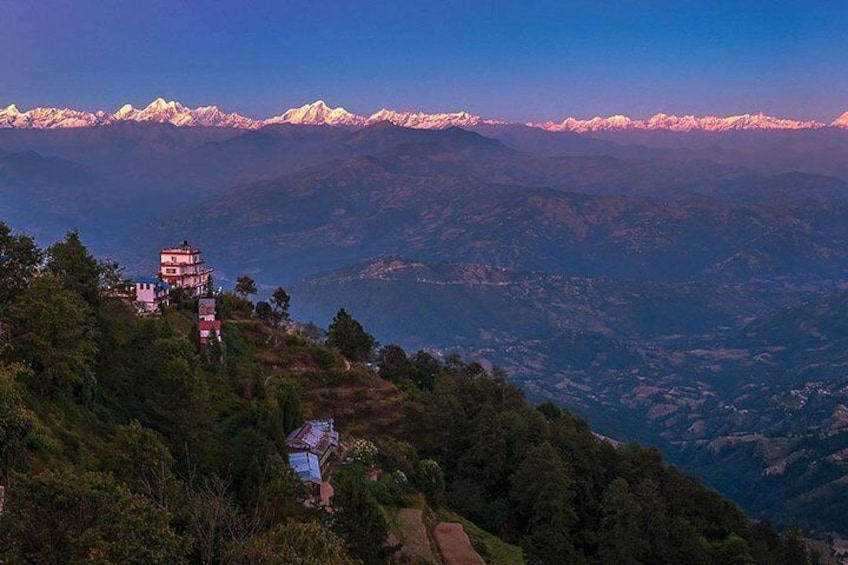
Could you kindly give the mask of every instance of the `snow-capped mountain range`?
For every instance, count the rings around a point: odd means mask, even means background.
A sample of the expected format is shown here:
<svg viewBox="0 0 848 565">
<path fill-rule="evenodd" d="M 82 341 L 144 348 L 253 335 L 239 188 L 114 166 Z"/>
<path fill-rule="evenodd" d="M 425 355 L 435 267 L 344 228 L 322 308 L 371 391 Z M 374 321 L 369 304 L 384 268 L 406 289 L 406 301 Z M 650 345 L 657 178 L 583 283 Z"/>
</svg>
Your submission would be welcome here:
<svg viewBox="0 0 848 565">
<path fill-rule="evenodd" d="M 205 106 L 191 109 L 178 102 L 158 98 L 141 110 L 128 104 L 113 113 L 102 111 L 91 112 L 62 108 L 35 108 L 22 112 L 13 104 L 0 109 L 0 128 L 18 128 L 41 129 L 89 127 L 129 121 L 166 123 L 186 127 L 195 126 L 255 129 L 274 124 L 294 124 L 360 127 L 379 122 L 387 121 L 399 126 L 418 129 L 442 129 L 453 126 L 470 127 L 485 124 L 506 124 L 507 122 L 485 119 L 466 112 L 441 113 L 401 112 L 384 108 L 368 117 L 354 114 L 341 107 L 331 108 L 322 100 L 287 110 L 281 114 L 262 120 L 253 119 L 236 113 L 225 113 L 215 106 Z M 725 117 L 657 114 L 646 120 L 635 120 L 623 115 L 593 118 L 585 120 L 569 117 L 560 122 L 532 122 L 525 125 L 553 132 L 587 132 L 633 130 L 702 131 L 716 132 L 738 130 L 813 129 L 831 126 L 848 129 L 848 111 L 831 123 L 785 119 L 761 114 L 747 114 Z"/>
<path fill-rule="evenodd" d="M 709 116 L 700 117 L 692 115 L 678 116 L 659 113 L 646 120 L 634 120 L 624 115 L 617 115 L 606 118 L 597 117 L 587 120 L 580 120 L 569 117 L 559 123 L 550 122 L 530 123 L 528 125 L 550 131 L 592 132 L 614 130 L 659 130 L 682 131 L 710 131 L 714 132 L 740 130 L 794 129 L 814 129 L 828 127 L 824 122 L 812 121 L 802 121 L 778 118 L 762 114 L 745 114 L 725 117 Z M 848 118 L 845 124 L 834 122 L 830 125 L 841 127 L 848 127 Z"/>
</svg>

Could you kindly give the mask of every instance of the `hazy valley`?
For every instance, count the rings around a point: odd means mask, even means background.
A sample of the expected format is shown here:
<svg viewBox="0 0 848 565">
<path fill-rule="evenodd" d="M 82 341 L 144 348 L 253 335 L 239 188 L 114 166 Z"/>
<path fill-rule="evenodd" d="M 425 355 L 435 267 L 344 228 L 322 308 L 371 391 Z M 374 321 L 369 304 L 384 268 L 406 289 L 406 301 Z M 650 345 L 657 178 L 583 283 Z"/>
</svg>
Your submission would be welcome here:
<svg viewBox="0 0 848 565">
<path fill-rule="evenodd" d="M 848 131 L 836 128 L 675 132 L 668 130 L 549 131 L 516 124 L 471 123 L 466 128 L 410 129 L 383 122 L 333 125 L 286 123 L 246 129 L 125 122 L 94 127 L 54 129 L 0 129 L 0 218 L 46 242 L 78 227 L 94 249 L 145 274 L 158 247 L 187 238 L 204 249 L 226 283 L 245 273 L 267 288 L 283 284 L 292 290 L 294 317 L 326 324 L 340 305 L 349 310 L 382 342 L 463 355 L 505 367 L 534 401 L 553 400 L 578 412 L 602 433 L 618 439 L 654 442 L 681 468 L 700 474 L 756 516 L 765 515 L 822 532 L 848 530 L 845 507 L 832 501 L 848 499 L 848 394 L 843 343 L 848 335 L 844 289 L 848 258 Z"/>
</svg>

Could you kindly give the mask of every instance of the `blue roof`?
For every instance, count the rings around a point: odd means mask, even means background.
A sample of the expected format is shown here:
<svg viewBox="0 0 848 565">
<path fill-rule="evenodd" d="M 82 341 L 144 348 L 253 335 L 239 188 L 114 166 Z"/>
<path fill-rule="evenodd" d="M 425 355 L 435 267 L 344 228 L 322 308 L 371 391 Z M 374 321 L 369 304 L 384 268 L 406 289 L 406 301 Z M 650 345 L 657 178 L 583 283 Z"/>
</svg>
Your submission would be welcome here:
<svg viewBox="0 0 848 565">
<path fill-rule="evenodd" d="M 164 281 L 160 279 L 154 277 L 150 277 L 142 276 L 135 279 L 136 284 L 141 283 L 158 285 L 161 288 L 168 290 L 170 289 L 170 285 Z"/>
<path fill-rule="evenodd" d="M 289 463 L 300 480 L 311 482 L 315 484 L 320 484 L 323 482 L 321 473 L 320 464 L 317 456 L 311 453 L 305 452 L 296 452 L 294 453 L 289 453 Z"/>
</svg>

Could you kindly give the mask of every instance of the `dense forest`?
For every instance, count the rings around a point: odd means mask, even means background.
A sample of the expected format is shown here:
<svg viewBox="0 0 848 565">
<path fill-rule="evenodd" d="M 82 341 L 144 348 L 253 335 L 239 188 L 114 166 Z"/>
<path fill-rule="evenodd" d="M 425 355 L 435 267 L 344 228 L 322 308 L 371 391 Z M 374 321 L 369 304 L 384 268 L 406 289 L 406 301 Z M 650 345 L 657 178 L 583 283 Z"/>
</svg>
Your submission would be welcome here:
<svg viewBox="0 0 848 565">
<path fill-rule="evenodd" d="M 379 347 L 352 315 L 340 310 L 327 332 L 287 321 L 288 296 L 276 292 L 270 302 L 250 302 L 255 289 L 245 277 L 235 292 L 218 295 L 218 315 L 223 321 L 222 342 L 200 347 L 193 301 L 177 299 L 163 315 L 139 317 L 120 290 L 123 276 L 119 265 L 93 258 L 75 231 L 45 250 L 0 222 L 0 482 L 6 489 L 0 520 L 0 561 L 6 563 L 169 564 L 174 563 L 343 564 L 404 562 L 404 554 L 391 537 L 393 509 L 416 506 L 432 515 L 457 514 L 482 533 L 471 541 L 487 562 L 542 564 L 799 564 L 819 562 L 796 530 L 778 534 L 768 522 L 751 522 L 728 500 L 664 463 L 657 450 L 596 439 L 584 422 L 552 404 L 532 407 L 503 371 L 451 356 L 441 359 L 423 351 L 409 355 L 396 345 Z M 332 511 L 305 502 L 308 494 L 287 463 L 285 435 L 309 417 L 334 417 L 348 451 L 332 473 Z M 479 540 L 497 539 L 514 554 L 500 555 Z"/>
</svg>

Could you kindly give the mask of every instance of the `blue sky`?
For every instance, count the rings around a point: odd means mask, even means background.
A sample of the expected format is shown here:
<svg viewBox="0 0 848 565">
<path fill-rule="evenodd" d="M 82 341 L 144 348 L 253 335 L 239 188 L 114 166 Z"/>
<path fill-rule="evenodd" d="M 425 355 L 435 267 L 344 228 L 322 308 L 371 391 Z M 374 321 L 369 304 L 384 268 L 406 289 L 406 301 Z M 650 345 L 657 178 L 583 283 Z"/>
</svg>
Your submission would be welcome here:
<svg viewBox="0 0 848 565">
<path fill-rule="evenodd" d="M 265 117 L 319 98 L 365 115 L 382 107 L 443 111 L 463 109 L 489 117 L 513 120 L 557 119 L 622 113 L 641 118 L 657 112 L 725 115 L 759 111 L 782 116 L 829 120 L 848 109 L 848 1 L 766 2 L 755 0 L 598 1 L 413 1 L 127 2 L 117 0 L 0 1 L 0 105 L 16 102 L 21 109 L 41 105 L 114 110 L 126 101 L 140 107 L 159 95 L 191 106 L 213 104 L 254 117 Z"/>
</svg>

